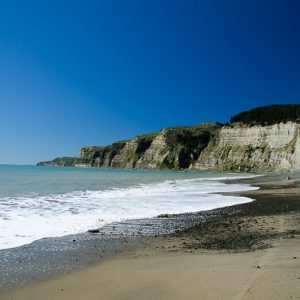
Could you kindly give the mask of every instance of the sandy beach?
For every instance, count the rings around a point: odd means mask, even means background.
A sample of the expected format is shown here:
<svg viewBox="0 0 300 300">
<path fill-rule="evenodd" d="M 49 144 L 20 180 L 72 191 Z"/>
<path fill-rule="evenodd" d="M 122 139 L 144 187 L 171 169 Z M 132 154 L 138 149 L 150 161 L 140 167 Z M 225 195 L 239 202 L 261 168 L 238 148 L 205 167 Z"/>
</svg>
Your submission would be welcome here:
<svg viewBox="0 0 300 300">
<path fill-rule="evenodd" d="M 25 285 L 20 288 L 10 290 L 0 295 L 0 299 L 120 299 L 300 299 L 300 193 L 298 175 L 293 173 L 290 180 L 285 180 L 285 176 L 272 176 L 241 180 L 243 182 L 259 186 L 261 190 L 245 192 L 241 194 L 257 200 L 253 202 L 224 209 L 211 217 L 208 221 L 174 234 L 158 237 L 149 245 L 144 245 L 109 258 L 76 272 L 46 280 Z"/>
</svg>

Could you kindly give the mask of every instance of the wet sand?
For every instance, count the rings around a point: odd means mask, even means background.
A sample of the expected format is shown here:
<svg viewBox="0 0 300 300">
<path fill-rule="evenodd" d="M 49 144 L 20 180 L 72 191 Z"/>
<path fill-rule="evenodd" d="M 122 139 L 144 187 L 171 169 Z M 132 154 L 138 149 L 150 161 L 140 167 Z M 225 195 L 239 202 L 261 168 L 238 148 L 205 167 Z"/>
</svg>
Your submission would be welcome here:
<svg viewBox="0 0 300 300">
<path fill-rule="evenodd" d="M 0 294 L 0 299 L 163 299 L 300 299 L 300 194 L 298 174 L 291 174 L 292 180 L 286 180 L 278 175 L 239 181 L 262 187 L 257 191 L 245 192 L 241 194 L 256 199 L 254 202 L 216 210 L 209 215 L 205 222 L 193 223 L 191 227 L 173 234 L 155 238 L 151 243 L 124 252 L 76 272 L 31 284 Z"/>
</svg>

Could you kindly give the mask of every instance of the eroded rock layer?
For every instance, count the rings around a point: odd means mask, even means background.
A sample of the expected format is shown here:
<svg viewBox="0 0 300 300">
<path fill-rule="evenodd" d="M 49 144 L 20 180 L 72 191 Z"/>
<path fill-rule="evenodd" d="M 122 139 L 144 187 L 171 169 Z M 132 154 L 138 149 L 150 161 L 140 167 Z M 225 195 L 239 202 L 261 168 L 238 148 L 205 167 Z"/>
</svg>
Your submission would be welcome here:
<svg viewBox="0 0 300 300">
<path fill-rule="evenodd" d="M 81 148 L 80 157 L 67 157 L 57 158 L 52 161 L 41 162 L 37 165 L 48 166 L 66 166 L 89 167 L 147 169 L 200 170 L 247 172 L 272 172 L 300 170 L 300 125 L 296 122 L 287 122 L 271 125 L 259 125 L 235 123 L 226 126 L 216 123 L 206 123 L 194 126 L 167 128 L 155 133 L 135 137 L 131 140 L 118 142 L 105 147 L 94 146 Z"/>
</svg>

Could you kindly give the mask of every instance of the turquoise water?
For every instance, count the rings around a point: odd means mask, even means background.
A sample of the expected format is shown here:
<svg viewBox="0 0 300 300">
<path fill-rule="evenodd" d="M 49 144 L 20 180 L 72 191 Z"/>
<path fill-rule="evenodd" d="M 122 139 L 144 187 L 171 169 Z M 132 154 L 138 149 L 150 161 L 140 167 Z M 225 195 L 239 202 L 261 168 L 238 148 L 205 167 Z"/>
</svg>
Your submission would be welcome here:
<svg viewBox="0 0 300 300">
<path fill-rule="evenodd" d="M 87 168 L 22 166 L 8 165 L 0 165 L 0 249 L 14 247 L 29 243 L 40 238 L 66 235 L 85 231 L 90 228 L 100 227 L 111 222 L 140 218 L 152 217 L 165 213 L 178 213 L 199 211 L 251 201 L 247 198 L 217 195 L 212 193 L 253 189 L 247 185 L 233 184 L 225 184 L 219 180 L 226 178 L 236 178 L 234 174 L 163 171 L 125 170 Z"/>
<path fill-rule="evenodd" d="M 117 188 L 124 188 L 140 184 L 147 184 L 160 182 L 166 180 L 191 179 L 199 178 L 224 177 L 235 177 L 235 174 L 209 173 L 185 172 L 145 170 L 125 170 L 111 169 L 89 168 L 57 167 L 44 167 L 30 166 L 8 165 L 0 165 L 0 197 L 24 195 L 34 193 L 41 196 L 49 194 L 59 194 L 76 191 L 92 190 L 96 191 L 101 190 Z"/>
</svg>

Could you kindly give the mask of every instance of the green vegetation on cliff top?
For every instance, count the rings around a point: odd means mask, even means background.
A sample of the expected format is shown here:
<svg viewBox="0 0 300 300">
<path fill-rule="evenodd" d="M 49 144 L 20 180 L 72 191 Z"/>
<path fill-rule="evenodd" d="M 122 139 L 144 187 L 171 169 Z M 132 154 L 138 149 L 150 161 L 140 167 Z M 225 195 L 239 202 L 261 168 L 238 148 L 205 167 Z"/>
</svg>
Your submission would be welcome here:
<svg viewBox="0 0 300 300">
<path fill-rule="evenodd" d="M 300 121 L 300 104 L 293 104 L 289 105 L 273 105 L 269 106 L 259 107 L 246 111 L 240 113 L 232 117 L 230 121 L 231 123 L 240 122 L 246 124 L 272 125 L 277 123 L 281 123 L 281 122 L 285 123 L 289 121 L 298 122 Z"/>
</svg>

